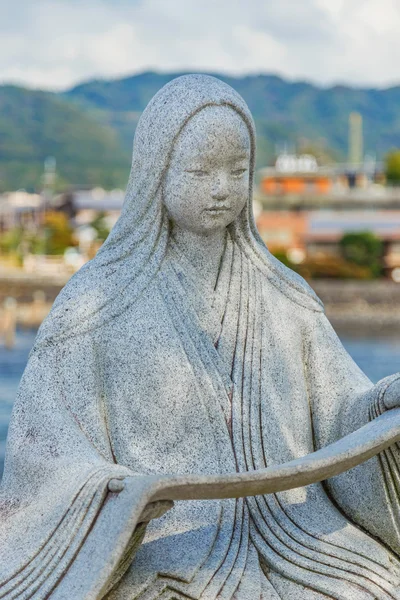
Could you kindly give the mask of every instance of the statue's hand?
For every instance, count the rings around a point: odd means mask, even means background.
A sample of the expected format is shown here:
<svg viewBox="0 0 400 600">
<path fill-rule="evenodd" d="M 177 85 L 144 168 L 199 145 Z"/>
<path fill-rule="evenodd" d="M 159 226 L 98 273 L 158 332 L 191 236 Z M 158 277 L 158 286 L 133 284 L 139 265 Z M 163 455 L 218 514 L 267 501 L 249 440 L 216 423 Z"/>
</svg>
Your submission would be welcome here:
<svg viewBox="0 0 400 600">
<path fill-rule="evenodd" d="M 163 516 L 167 511 L 171 509 L 174 505 L 173 501 L 165 500 L 167 501 L 159 501 L 150 503 L 146 506 L 139 519 L 137 523 L 147 523 L 151 520 Z M 113 493 L 119 493 L 124 490 L 125 485 L 123 478 L 114 478 L 109 481 L 108 486 L 108 490 Z"/>
<path fill-rule="evenodd" d="M 171 509 L 174 505 L 173 501 L 158 501 L 149 504 L 146 506 L 139 519 L 138 523 L 148 523 L 150 520 L 158 518 L 164 515 L 167 511 Z"/>
<path fill-rule="evenodd" d="M 391 410 L 389 409 L 400 407 L 400 374 L 399 378 L 395 379 L 388 387 L 385 391 L 383 395 L 383 403 L 386 410 Z"/>
</svg>

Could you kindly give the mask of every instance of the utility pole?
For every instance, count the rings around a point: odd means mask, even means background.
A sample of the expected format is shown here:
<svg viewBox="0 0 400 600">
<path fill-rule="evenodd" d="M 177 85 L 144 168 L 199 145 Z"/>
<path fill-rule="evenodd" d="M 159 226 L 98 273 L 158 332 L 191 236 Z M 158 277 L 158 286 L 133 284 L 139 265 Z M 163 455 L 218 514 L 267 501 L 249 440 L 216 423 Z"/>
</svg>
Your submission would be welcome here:
<svg viewBox="0 0 400 600">
<path fill-rule="evenodd" d="M 351 166 L 358 166 L 362 164 L 363 160 L 363 124 L 362 115 L 357 112 L 352 112 L 349 116 L 349 154 L 348 158 Z"/>
<path fill-rule="evenodd" d="M 44 164 L 43 182 L 42 199 L 42 225 L 44 226 L 45 222 L 46 212 L 52 205 L 54 191 L 54 187 L 56 175 L 56 161 L 55 157 L 50 156 L 45 159 Z M 47 239 L 45 233 L 44 240 L 44 256 L 47 252 Z"/>
</svg>

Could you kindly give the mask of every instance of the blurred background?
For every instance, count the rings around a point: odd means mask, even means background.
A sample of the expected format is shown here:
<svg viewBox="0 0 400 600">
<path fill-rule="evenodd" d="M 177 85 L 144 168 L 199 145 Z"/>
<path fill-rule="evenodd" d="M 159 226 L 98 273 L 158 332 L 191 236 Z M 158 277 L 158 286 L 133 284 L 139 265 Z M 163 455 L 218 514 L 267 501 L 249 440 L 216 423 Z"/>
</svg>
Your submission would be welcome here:
<svg viewBox="0 0 400 600">
<path fill-rule="evenodd" d="M 133 136 L 139 115 L 155 92 L 173 77 L 185 72 L 212 73 L 229 83 L 245 98 L 255 118 L 258 135 L 257 171 L 254 205 L 258 228 L 269 249 L 282 261 L 307 279 L 325 303 L 326 311 L 348 351 L 373 381 L 400 370 L 400 77 L 400 3 L 396 0 L 203 0 L 17 0 L 0 0 L 0 474 L 10 412 L 36 331 L 58 293 L 70 276 L 95 254 L 119 216 L 129 172 Z"/>
</svg>

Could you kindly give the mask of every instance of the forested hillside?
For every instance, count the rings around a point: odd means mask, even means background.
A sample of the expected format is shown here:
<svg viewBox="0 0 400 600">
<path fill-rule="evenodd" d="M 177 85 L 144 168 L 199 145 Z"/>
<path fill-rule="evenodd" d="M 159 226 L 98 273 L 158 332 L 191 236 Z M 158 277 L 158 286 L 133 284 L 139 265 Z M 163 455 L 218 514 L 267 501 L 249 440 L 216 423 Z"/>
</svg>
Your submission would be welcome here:
<svg viewBox="0 0 400 600">
<path fill-rule="evenodd" d="M 263 75 L 235 78 L 217 75 L 235 88 L 246 100 L 256 120 L 262 153 L 273 154 L 276 144 L 301 142 L 319 145 L 323 144 L 344 158 L 347 152 L 348 134 L 348 117 L 350 112 L 359 110 L 364 119 L 365 151 L 382 156 L 389 148 L 400 145 L 400 86 L 384 90 L 372 89 L 360 89 L 342 86 L 322 88 L 303 82 L 290 82 L 276 76 Z M 159 74 L 149 72 L 127 78 L 111 81 L 93 81 L 82 84 L 68 91 L 65 96 L 81 103 L 88 109 L 95 107 L 114 119 L 114 124 L 124 136 L 125 123 L 121 120 L 121 116 L 134 115 L 142 110 L 155 92 L 168 81 L 180 74 Z"/>
<path fill-rule="evenodd" d="M 42 176 L 44 159 L 49 156 L 54 156 L 57 162 L 58 186 L 67 183 L 81 183 L 111 187 L 121 184 L 124 180 L 129 166 L 129 155 L 122 147 L 118 132 L 96 119 L 94 115 L 84 111 L 66 99 L 54 94 L 11 86 L 1 86 L 0 91 L 0 190 L 18 189 L 22 187 L 33 189 L 40 187 Z"/>
<path fill-rule="evenodd" d="M 9 86 L 0 87 L 0 189 L 40 186 L 40 177 L 44 158 L 49 155 L 56 156 L 60 183 L 93 184 L 109 187 L 126 185 L 133 137 L 136 124 L 142 110 L 155 92 L 179 73 L 163 74 L 148 72 L 134 76 L 115 80 L 88 81 L 59 95 Z M 345 161 L 347 153 L 349 112 L 358 111 L 364 116 L 364 151 L 380 158 L 391 148 L 400 146 L 400 86 L 384 89 L 360 89 L 342 86 L 323 88 L 303 82 L 290 82 L 276 76 L 264 75 L 235 78 L 217 75 L 235 88 L 246 100 L 255 117 L 258 134 L 258 166 L 265 165 L 273 159 L 276 148 L 286 144 L 290 147 L 314 148 L 326 156 Z"/>
</svg>

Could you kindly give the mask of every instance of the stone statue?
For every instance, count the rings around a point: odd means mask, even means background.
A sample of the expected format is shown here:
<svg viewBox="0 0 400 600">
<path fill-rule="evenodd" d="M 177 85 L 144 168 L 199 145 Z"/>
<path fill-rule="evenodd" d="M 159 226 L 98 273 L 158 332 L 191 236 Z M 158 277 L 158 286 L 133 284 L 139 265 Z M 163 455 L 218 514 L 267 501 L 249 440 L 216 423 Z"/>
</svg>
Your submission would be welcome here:
<svg viewBox="0 0 400 600">
<path fill-rule="evenodd" d="M 346 353 L 324 314 L 322 305 L 309 286 L 270 254 L 258 236 L 253 219 L 251 203 L 256 131 L 247 105 L 233 89 L 211 76 L 189 75 L 175 79 L 156 94 L 141 117 L 135 136 L 132 168 L 122 215 L 98 254 L 73 277 L 60 294 L 38 335 L 18 392 L 9 431 L 4 475 L 0 490 L 0 599 L 107 600 L 324 600 L 387 600 L 400 598 L 400 532 L 399 375 L 395 375 L 373 385 Z"/>
</svg>

